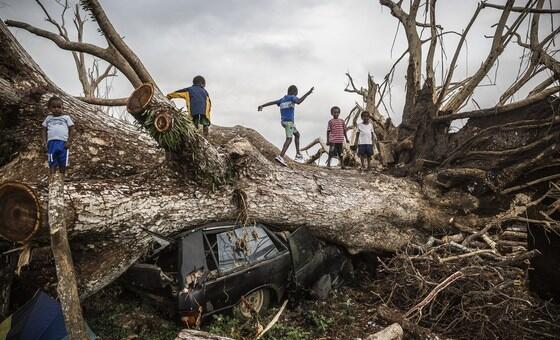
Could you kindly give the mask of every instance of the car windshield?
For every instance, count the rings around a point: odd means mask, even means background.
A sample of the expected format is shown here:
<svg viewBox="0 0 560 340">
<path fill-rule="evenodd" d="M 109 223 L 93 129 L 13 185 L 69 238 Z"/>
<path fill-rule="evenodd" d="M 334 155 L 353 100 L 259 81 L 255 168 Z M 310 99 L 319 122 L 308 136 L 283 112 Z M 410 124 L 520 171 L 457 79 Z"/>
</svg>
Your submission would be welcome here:
<svg viewBox="0 0 560 340">
<path fill-rule="evenodd" d="M 279 251 L 264 229 L 258 226 L 242 227 L 217 234 L 216 237 L 217 241 L 219 269 L 222 271 L 229 271 L 238 267 L 259 262 L 277 255 Z"/>
</svg>

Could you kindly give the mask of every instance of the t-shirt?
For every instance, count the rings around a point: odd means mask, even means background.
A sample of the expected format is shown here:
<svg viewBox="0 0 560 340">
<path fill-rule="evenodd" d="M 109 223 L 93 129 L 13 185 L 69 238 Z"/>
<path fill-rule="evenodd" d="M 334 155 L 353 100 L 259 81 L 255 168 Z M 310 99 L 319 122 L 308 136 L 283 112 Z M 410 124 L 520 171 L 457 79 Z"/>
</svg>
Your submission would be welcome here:
<svg viewBox="0 0 560 340">
<path fill-rule="evenodd" d="M 276 103 L 280 108 L 281 117 L 281 121 L 289 121 L 293 122 L 294 121 L 294 117 L 295 105 L 298 101 L 298 97 L 294 95 L 287 95 L 277 101 Z"/>
<path fill-rule="evenodd" d="M 373 124 L 372 126 L 371 122 L 368 124 L 359 123 L 358 122 L 357 127 L 359 134 L 358 144 L 360 145 L 369 144 L 373 144 L 372 135 L 373 132 L 374 138 L 376 138 L 375 135 L 373 128 Z"/>
<path fill-rule="evenodd" d="M 334 118 L 330 120 L 329 120 L 327 129 L 329 138 L 329 143 L 344 143 L 345 139 L 344 130 L 345 125 L 344 120 L 339 118 L 335 119 Z"/>
<path fill-rule="evenodd" d="M 69 127 L 73 126 L 74 124 L 69 115 L 62 115 L 58 116 L 48 115 L 41 125 L 47 128 L 47 141 L 55 140 L 68 141 L 68 135 Z"/>
<path fill-rule="evenodd" d="M 207 93 L 206 89 L 199 85 L 193 85 L 190 87 L 178 90 L 168 94 L 168 98 L 184 98 L 186 102 L 187 109 L 192 116 L 198 116 L 203 115 L 210 120 L 211 110 L 211 103 L 208 92 Z"/>
</svg>

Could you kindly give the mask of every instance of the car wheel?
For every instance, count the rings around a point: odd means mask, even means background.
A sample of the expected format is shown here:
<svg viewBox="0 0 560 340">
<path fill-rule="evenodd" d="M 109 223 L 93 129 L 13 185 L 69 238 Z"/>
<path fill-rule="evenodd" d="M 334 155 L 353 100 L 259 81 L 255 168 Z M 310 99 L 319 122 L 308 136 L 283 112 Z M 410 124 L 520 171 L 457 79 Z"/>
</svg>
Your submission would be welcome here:
<svg viewBox="0 0 560 340">
<path fill-rule="evenodd" d="M 264 313 L 268 309 L 270 302 L 270 290 L 262 288 L 254 291 L 242 297 L 238 305 L 234 309 L 234 314 L 238 317 L 244 319 L 250 319 L 256 314 L 260 315 Z"/>
</svg>

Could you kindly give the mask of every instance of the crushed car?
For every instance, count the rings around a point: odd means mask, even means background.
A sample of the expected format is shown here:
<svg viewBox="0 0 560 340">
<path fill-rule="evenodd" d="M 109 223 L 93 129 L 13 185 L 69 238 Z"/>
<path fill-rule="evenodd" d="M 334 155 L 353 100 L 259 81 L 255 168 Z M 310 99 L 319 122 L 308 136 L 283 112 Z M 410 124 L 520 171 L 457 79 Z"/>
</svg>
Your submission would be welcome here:
<svg viewBox="0 0 560 340">
<path fill-rule="evenodd" d="M 261 314 L 273 303 L 279 303 L 289 287 L 323 297 L 334 287 L 340 284 L 345 276 L 352 275 L 352 264 L 344 250 L 337 246 L 325 244 L 302 227 L 292 233 L 271 231 L 269 227 L 262 224 L 242 226 L 231 223 L 218 223 L 205 226 L 167 238 L 151 233 L 159 245 L 142 260 L 133 265 L 122 277 L 125 286 L 140 294 L 144 298 L 178 312 L 183 323 L 189 326 L 199 325 L 203 317 L 232 308 L 239 317 L 249 318 L 256 313 Z"/>
</svg>

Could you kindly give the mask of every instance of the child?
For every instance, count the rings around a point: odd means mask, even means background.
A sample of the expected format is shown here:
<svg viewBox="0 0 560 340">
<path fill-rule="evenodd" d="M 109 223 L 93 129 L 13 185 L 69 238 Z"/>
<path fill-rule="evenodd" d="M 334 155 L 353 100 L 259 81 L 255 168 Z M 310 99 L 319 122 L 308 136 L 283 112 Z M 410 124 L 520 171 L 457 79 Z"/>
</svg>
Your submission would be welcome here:
<svg viewBox="0 0 560 340">
<path fill-rule="evenodd" d="M 171 99 L 174 98 L 185 98 L 187 111 L 189 111 L 191 115 L 196 128 L 198 129 L 201 124 L 203 127 L 203 134 L 206 139 L 208 136 L 208 129 L 211 124 L 210 120 L 211 112 L 211 101 L 208 93 L 205 88 L 205 79 L 199 75 L 193 78 L 193 85 L 190 87 L 178 90 L 171 93 L 167 94 L 167 98 Z"/>
<path fill-rule="evenodd" d="M 331 157 L 337 156 L 339 160 L 341 165 L 341 169 L 344 169 L 343 159 L 342 157 L 344 140 L 349 143 L 347 136 L 347 132 L 346 125 L 343 119 L 339 119 L 340 109 L 338 106 L 333 106 L 330 111 L 333 118 L 328 122 L 327 135 L 327 143 L 330 147 L 326 166 L 330 168 Z"/>
<path fill-rule="evenodd" d="M 63 113 L 63 101 L 58 97 L 54 96 L 49 99 L 47 105 L 47 109 L 52 113 L 48 115 L 42 124 L 45 128 L 43 131 L 43 142 L 46 147 L 48 156 L 48 162 L 50 170 L 50 174 L 53 175 L 58 167 L 62 175 L 64 176 L 69 158 L 69 150 L 72 138 L 72 127 L 74 124 L 69 115 Z"/>
<path fill-rule="evenodd" d="M 374 134 L 373 126 L 370 121 L 370 116 L 369 112 L 365 111 L 361 113 L 362 122 L 357 124 L 357 128 L 356 143 L 358 156 L 360 157 L 361 162 L 361 166 L 360 170 L 369 170 L 370 166 L 370 162 L 373 155 L 373 144 L 376 139 L 375 132 Z M 364 163 L 367 158 L 367 169 Z"/>
<path fill-rule="evenodd" d="M 280 106 L 281 120 L 281 124 L 285 131 L 286 138 L 280 155 L 274 159 L 286 167 L 287 165 L 283 157 L 291 143 L 293 135 L 295 137 L 296 155 L 295 160 L 300 161 L 304 159 L 300 152 L 299 147 L 299 143 L 300 135 L 294 124 L 294 120 L 295 104 L 300 104 L 314 91 L 314 86 L 300 98 L 297 97 L 298 91 L 297 87 L 294 84 L 288 87 L 287 95 L 278 100 L 272 101 L 259 106 L 257 111 L 262 111 L 263 108 L 268 106 L 275 105 Z"/>
</svg>

